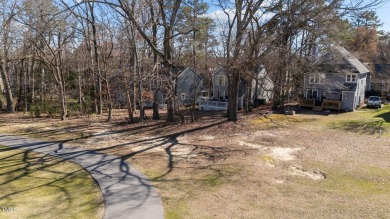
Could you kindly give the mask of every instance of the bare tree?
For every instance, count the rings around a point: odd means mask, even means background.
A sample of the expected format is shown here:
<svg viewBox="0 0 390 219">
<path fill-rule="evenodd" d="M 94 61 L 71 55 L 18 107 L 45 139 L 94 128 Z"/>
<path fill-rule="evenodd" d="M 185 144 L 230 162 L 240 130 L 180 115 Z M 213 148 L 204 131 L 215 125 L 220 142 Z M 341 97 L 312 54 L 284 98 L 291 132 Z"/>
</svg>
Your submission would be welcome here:
<svg viewBox="0 0 390 219">
<path fill-rule="evenodd" d="M 17 9 L 18 1 L 14 0 L 2 0 L 0 3 L 1 18 L 0 19 L 0 42 L 1 48 L 0 52 L 1 68 L 1 76 L 3 83 L 7 104 L 6 113 L 13 113 L 15 112 L 13 96 L 11 88 L 10 73 L 9 57 L 10 53 L 10 49 L 12 45 L 12 24 L 13 20 L 17 13 Z"/>
<path fill-rule="evenodd" d="M 45 9 L 50 11 L 51 14 L 47 13 L 49 11 L 41 11 L 40 22 L 31 24 L 32 23 L 24 22 L 24 23 L 30 31 L 36 32 L 35 38 L 31 40 L 31 44 L 36 48 L 36 59 L 45 64 L 46 67 L 49 68 L 55 80 L 57 87 L 58 96 L 61 104 L 61 120 L 65 120 L 67 113 L 67 108 L 65 92 L 66 88 L 66 84 L 64 76 L 65 74 L 65 65 L 67 57 L 67 47 L 74 36 L 74 31 L 69 20 L 69 15 L 66 13 L 58 13 L 59 9 L 45 1 L 46 6 Z M 45 2 L 42 1 L 37 4 L 42 4 Z"/>
</svg>

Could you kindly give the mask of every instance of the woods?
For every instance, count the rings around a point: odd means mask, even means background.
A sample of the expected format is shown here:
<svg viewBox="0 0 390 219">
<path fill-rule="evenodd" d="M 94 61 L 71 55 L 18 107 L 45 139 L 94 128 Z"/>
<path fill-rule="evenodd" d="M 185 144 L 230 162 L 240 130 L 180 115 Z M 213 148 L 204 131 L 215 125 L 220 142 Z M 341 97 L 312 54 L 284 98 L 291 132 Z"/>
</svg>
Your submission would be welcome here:
<svg viewBox="0 0 390 219">
<path fill-rule="evenodd" d="M 381 0 L 364 1 L 281 0 L 277 1 L 229 0 L 204 1 L 200 0 L 98 0 L 94 1 L 60 0 L 0 0 L 0 44 L 2 107 L 7 114 L 17 111 L 29 112 L 37 117 L 43 113 L 60 116 L 61 121 L 74 112 L 87 114 L 108 112 L 107 121 L 111 121 L 113 108 L 124 107 L 128 108 L 128 122 L 134 122 L 135 113 L 138 109 L 140 121 L 145 120 L 144 107 L 146 102 L 153 102 L 153 119 L 159 119 L 159 105 L 166 105 L 167 111 L 166 122 L 173 122 L 178 108 L 175 103 L 177 97 L 175 83 L 177 76 L 175 69 L 180 66 L 190 67 L 203 78 L 203 89 L 211 91 L 212 72 L 222 66 L 228 70 L 228 120 L 237 121 L 239 81 L 252 80 L 260 66 L 264 67 L 273 83 L 273 108 L 281 108 L 291 95 L 299 96 L 303 72 L 309 68 L 317 48 L 332 44 L 340 44 L 362 54 L 368 62 L 374 59 L 389 60 L 384 50 L 377 51 L 376 28 L 380 23 L 371 9 L 380 4 Z M 379 42 L 381 48 L 389 47 L 388 41 Z M 248 111 L 252 100 L 246 97 Z"/>
</svg>

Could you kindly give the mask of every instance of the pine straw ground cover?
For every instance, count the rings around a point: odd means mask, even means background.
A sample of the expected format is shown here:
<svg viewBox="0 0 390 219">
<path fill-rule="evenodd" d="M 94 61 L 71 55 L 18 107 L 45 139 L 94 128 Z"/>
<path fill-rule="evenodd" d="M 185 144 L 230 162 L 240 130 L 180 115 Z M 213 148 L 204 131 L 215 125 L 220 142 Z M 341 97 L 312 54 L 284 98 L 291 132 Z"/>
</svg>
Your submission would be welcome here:
<svg viewBox="0 0 390 219">
<path fill-rule="evenodd" d="M 267 109 L 257 109 L 250 113 L 240 113 L 240 120 L 236 123 L 227 122 L 220 113 L 212 113 L 198 112 L 196 123 L 168 124 L 162 120 L 131 124 L 125 123 L 126 111 L 115 110 L 113 123 L 105 123 L 105 116 L 100 116 L 72 118 L 64 122 L 47 118 L 31 118 L 19 114 L 12 117 L 1 115 L 0 132 L 5 132 L 61 141 L 71 144 L 120 156 L 147 175 L 152 181 L 162 196 L 166 218 L 351 218 L 390 218 L 390 153 L 389 114 L 390 108 L 387 106 L 381 110 L 367 109 L 346 113 L 332 112 L 326 115 L 304 110 L 292 117 L 279 114 L 267 115 Z"/>
<path fill-rule="evenodd" d="M 0 145 L 0 218 L 89 218 L 102 218 L 104 210 L 103 199 L 102 195 L 98 186 L 89 174 L 80 166 L 63 160 L 59 158 L 34 152 L 14 149 Z"/>
</svg>

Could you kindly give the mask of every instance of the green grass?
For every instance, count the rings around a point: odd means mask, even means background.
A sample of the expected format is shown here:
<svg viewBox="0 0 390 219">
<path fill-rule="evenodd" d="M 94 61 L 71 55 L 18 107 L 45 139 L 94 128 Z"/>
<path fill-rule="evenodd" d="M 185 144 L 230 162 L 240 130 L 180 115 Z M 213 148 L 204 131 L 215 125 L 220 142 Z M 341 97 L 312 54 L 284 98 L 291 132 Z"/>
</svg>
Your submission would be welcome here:
<svg viewBox="0 0 390 219">
<path fill-rule="evenodd" d="M 261 118 L 252 120 L 252 124 L 256 125 L 260 128 L 263 127 L 267 129 L 272 128 L 280 128 L 309 125 L 310 126 L 322 127 L 339 130 L 352 132 L 371 135 L 379 135 L 380 131 L 383 137 L 390 137 L 390 105 L 386 105 L 380 109 L 363 109 L 353 112 L 331 113 L 328 117 L 320 114 L 316 115 L 299 114 L 295 116 L 289 116 L 281 114 L 273 114 L 265 118 Z"/>
<path fill-rule="evenodd" d="M 319 169 L 326 174 L 326 180 L 315 181 L 302 177 L 295 177 L 291 179 L 284 184 L 277 185 L 278 190 L 282 195 L 288 199 L 294 199 L 300 205 L 291 205 L 289 211 L 297 209 L 307 216 L 308 219 L 312 217 L 306 215 L 313 215 L 321 211 L 321 216 L 317 216 L 313 218 L 317 218 L 388 218 L 390 211 L 387 204 L 390 203 L 390 170 L 386 168 L 382 168 L 373 166 L 359 166 L 353 169 L 346 170 L 341 166 L 331 166 L 328 164 L 313 162 L 309 162 L 305 165 L 310 169 Z M 317 209 L 312 212 L 311 209 Z"/>
<path fill-rule="evenodd" d="M 328 126 L 333 129 L 337 129 L 340 130 L 372 135 L 381 132 L 383 136 L 390 137 L 390 105 L 386 105 L 380 109 L 363 109 L 356 112 L 346 113 L 341 116 L 337 118 L 334 118 L 328 122 Z"/>
<path fill-rule="evenodd" d="M 342 171 L 334 169 L 326 171 L 329 173 L 326 180 L 322 182 L 322 187 L 330 191 L 337 191 L 337 195 L 344 195 L 358 197 L 362 198 L 384 194 L 390 194 L 390 184 L 388 183 L 390 179 L 390 171 L 383 169 L 375 167 L 362 167 L 352 171 Z"/>
<path fill-rule="evenodd" d="M 4 146 L 0 146 L 0 206 L 11 207 L 15 207 L 15 211 L 9 212 L 0 212 L 0 218 L 102 218 L 103 212 L 103 200 L 101 192 L 97 185 L 90 175 L 80 166 L 70 162 L 65 161 L 59 158 L 32 152 L 12 149 Z"/>
</svg>

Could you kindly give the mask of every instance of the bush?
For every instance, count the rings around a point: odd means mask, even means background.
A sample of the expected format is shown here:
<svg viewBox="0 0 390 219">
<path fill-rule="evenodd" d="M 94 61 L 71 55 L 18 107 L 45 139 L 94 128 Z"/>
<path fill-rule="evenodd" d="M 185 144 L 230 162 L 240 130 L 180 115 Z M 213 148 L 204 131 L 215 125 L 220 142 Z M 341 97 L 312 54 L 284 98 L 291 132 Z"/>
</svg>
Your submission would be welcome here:
<svg viewBox="0 0 390 219">
<path fill-rule="evenodd" d="M 30 115 L 33 117 L 41 117 L 42 114 L 45 113 L 49 116 L 52 117 L 61 112 L 61 107 L 59 103 L 53 100 L 47 100 L 42 103 L 41 101 L 37 100 L 30 106 Z"/>
<path fill-rule="evenodd" d="M 29 110 L 30 114 L 30 116 L 33 117 L 37 117 L 35 118 L 41 117 L 41 107 L 38 105 L 34 105 L 36 104 L 32 105 L 30 108 L 30 112 Z"/>
<path fill-rule="evenodd" d="M 67 114 L 69 117 L 72 116 L 79 116 L 81 114 L 80 105 L 77 103 L 70 103 L 68 106 L 67 110 Z"/>
</svg>

